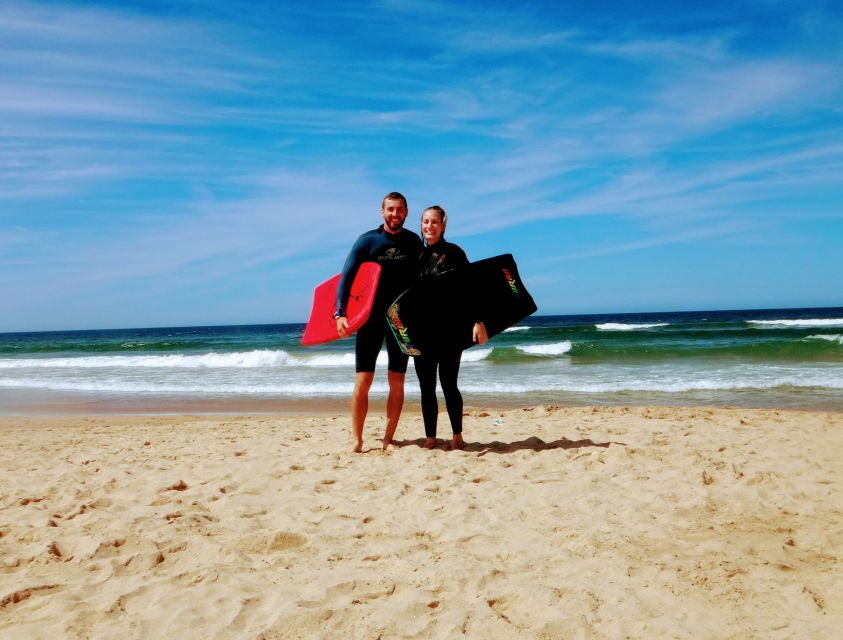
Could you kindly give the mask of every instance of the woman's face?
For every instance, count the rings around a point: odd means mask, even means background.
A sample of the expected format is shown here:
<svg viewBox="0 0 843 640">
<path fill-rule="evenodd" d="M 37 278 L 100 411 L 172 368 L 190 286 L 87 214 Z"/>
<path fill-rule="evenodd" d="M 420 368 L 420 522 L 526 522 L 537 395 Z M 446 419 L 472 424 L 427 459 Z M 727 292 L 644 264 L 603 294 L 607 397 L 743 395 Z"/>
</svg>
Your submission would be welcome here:
<svg viewBox="0 0 843 640">
<path fill-rule="evenodd" d="M 434 244 L 440 240 L 444 230 L 441 217 L 438 211 L 432 210 L 427 210 L 423 212 L 421 226 L 422 235 L 427 244 Z"/>
</svg>

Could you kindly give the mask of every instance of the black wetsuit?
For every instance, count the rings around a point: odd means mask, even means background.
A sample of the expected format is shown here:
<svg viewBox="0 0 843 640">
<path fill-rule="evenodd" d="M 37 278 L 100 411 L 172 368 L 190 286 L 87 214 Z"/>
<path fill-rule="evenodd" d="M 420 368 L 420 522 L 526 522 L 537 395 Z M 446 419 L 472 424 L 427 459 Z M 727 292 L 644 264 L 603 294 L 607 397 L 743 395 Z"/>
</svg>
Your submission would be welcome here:
<svg viewBox="0 0 843 640">
<path fill-rule="evenodd" d="M 454 347 L 444 347 L 433 351 L 425 350 L 423 354 L 414 358 L 414 364 L 421 391 L 421 404 L 426 436 L 430 438 L 436 438 L 438 411 L 438 404 L 436 396 L 436 387 L 437 367 L 439 372 L 439 378 L 454 436 L 462 433 L 463 400 L 457 385 L 462 350 Z M 419 273 L 422 278 L 434 277 L 446 271 L 469 264 L 464 250 L 454 244 L 441 239 L 436 244 L 425 247 L 418 264 Z M 430 305 L 437 305 L 437 300 L 431 300 Z M 443 313 L 447 313 L 448 309 L 443 309 Z"/>
<path fill-rule="evenodd" d="M 405 229 L 393 234 L 385 231 L 383 225 L 376 229 L 364 233 L 355 241 L 346 260 L 338 287 L 336 303 L 338 309 L 346 309 L 351 285 L 359 267 L 364 262 L 377 262 L 381 267 L 381 273 L 369 320 L 357 331 L 355 349 L 356 372 L 374 372 L 377 358 L 389 328 L 385 318 L 386 311 L 395 298 L 415 282 L 417 275 L 418 257 L 424 248 L 418 235 Z M 396 341 L 390 338 L 387 342 L 387 350 L 389 358 L 388 370 L 400 373 L 406 372 L 408 357 L 402 353 Z"/>
</svg>

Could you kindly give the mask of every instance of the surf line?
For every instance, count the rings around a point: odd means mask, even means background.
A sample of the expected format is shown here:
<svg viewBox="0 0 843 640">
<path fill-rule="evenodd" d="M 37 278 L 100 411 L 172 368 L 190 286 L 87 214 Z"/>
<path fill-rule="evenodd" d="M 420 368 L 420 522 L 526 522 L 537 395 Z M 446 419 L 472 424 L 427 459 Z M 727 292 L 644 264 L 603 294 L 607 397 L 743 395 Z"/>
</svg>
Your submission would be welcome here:
<svg viewBox="0 0 843 640">
<path fill-rule="evenodd" d="M 516 285 L 515 280 L 510 273 L 508 269 L 502 267 L 502 270 L 511 289 L 516 298 L 520 298 L 521 295 Z"/>
<path fill-rule="evenodd" d="M 402 350 L 406 355 L 415 356 L 421 355 L 421 352 L 413 346 L 407 333 L 407 329 L 403 324 L 398 314 L 399 310 L 397 305 L 393 305 L 388 312 L 388 318 L 390 327 Z"/>
</svg>

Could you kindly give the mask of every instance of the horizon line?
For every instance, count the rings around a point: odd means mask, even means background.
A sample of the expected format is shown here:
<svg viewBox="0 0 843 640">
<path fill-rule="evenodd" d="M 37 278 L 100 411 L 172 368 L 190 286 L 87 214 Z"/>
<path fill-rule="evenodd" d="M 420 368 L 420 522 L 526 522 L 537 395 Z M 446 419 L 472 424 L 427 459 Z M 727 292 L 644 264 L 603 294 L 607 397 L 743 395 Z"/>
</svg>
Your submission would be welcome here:
<svg viewBox="0 0 843 640">
<path fill-rule="evenodd" d="M 843 304 L 839 305 L 802 307 L 783 307 L 732 309 L 718 309 L 642 311 L 608 312 L 561 314 L 532 314 L 517 324 L 525 322 L 530 318 L 581 318 L 607 316 L 678 314 L 764 312 L 785 312 L 822 310 L 826 311 L 838 309 L 843 310 Z M 274 326 L 307 325 L 303 322 L 285 322 L 228 324 L 166 325 L 143 327 L 123 327 L 72 329 L 62 329 L 23 331 L 0 331 L 0 336 L 29 334 L 72 333 L 84 332 L 119 331 L 204 329 L 246 327 L 270 327 Z"/>
</svg>

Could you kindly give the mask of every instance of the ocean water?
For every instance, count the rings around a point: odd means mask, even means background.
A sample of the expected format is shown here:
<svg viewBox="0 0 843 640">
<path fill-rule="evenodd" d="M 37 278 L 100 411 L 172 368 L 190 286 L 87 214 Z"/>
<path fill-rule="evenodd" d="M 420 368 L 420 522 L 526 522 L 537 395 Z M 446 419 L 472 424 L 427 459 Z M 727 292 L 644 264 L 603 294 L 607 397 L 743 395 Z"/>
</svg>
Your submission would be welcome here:
<svg viewBox="0 0 843 640">
<path fill-rule="evenodd" d="M 476 346 L 463 353 L 460 383 L 467 406 L 511 407 L 545 403 L 565 405 L 724 405 L 843 410 L 843 308 L 798 309 L 530 317 L 482 346 Z M 269 412 L 342 406 L 350 397 L 354 376 L 353 339 L 307 348 L 300 346 L 303 324 L 171 328 L 0 334 L 0 413 L 119 411 L 146 413 L 193 412 Z M 385 352 L 371 392 L 375 401 L 386 398 Z M 417 403 L 418 391 L 411 364 L 406 387 L 408 404 Z"/>
</svg>

